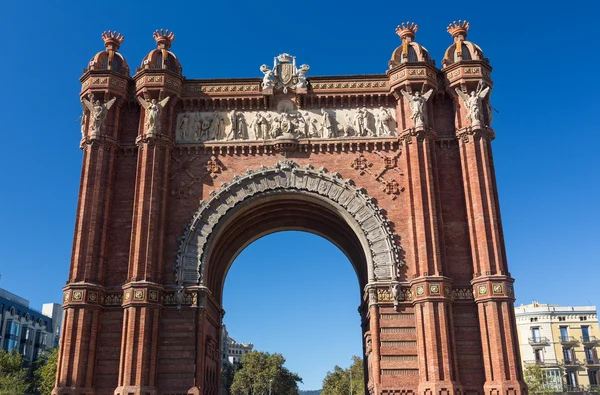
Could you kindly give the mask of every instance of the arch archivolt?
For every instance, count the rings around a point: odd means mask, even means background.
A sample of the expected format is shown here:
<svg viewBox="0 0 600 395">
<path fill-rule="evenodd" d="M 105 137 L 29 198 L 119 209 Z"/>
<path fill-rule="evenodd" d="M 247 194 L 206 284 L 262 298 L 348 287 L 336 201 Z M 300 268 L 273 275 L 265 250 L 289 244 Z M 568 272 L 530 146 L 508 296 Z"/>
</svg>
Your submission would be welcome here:
<svg viewBox="0 0 600 395">
<path fill-rule="evenodd" d="M 357 188 L 351 179 L 342 179 L 339 173 L 326 171 L 325 167 L 317 170 L 311 166 L 301 167 L 293 161 L 281 161 L 271 168 L 262 166 L 256 171 L 248 169 L 245 174 L 234 176 L 231 182 L 223 184 L 219 190 L 211 192 L 209 199 L 201 202 L 200 206 L 180 238 L 175 269 L 177 286 L 204 285 L 204 274 L 206 270 L 208 253 L 217 227 L 227 213 L 239 204 L 253 198 L 259 199 L 270 192 L 284 191 L 288 192 L 299 191 L 315 194 L 336 206 L 361 242 L 366 259 L 369 282 L 397 279 L 399 267 L 403 265 L 395 234 L 391 229 L 390 224 L 372 198 L 368 196 L 363 188 Z"/>
</svg>

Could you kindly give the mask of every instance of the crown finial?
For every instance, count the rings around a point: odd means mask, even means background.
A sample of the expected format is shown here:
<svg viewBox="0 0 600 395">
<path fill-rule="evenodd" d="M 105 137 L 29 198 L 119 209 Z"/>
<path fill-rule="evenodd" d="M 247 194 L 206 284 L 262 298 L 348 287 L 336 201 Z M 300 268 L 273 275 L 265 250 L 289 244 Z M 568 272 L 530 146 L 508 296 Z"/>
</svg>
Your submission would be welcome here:
<svg viewBox="0 0 600 395">
<path fill-rule="evenodd" d="M 120 46 L 120 45 L 124 40 L 124 36 L 121 34 L 115 31 L 110 31 L 110 30 L 102 33 L 102 38 L 105 44 L 105 47 L 108 49 L 118 50 Z"/>
<path fill-rule="evenodd" d="M 168 29 L 159 29 L 161 30 L 156 30 L 153 35 L 153 36 L 156 41 L 158 47 L 162 49 L 163 48 L 170 48 L 172 43 L 173 40 L 174 42 L 175 37 L 174 33 L 169 31 Z"/>
<path fill-rule="evenodd" d="M 411 41 L 414 39 L 415 35 L 418 30 L 418 25 L 413 22 L 402 22 L 400 26 L 399 24 L 396 29 L 396 34 L 400 36 L 401 40 L 410 39 Z"/>
<path fill-rule="evenodd" d="M 458 23 L 454 21 L 449 25 L 447 29 L 448 33 L 450 33 L 455 40 L 462 37 L 463 41 L 467 36 L 467 31 L 468 31 L 470 27 L 470 23 L 469 22 L 465 20 L 466 21 L 459 20 Z"/>
</svg>

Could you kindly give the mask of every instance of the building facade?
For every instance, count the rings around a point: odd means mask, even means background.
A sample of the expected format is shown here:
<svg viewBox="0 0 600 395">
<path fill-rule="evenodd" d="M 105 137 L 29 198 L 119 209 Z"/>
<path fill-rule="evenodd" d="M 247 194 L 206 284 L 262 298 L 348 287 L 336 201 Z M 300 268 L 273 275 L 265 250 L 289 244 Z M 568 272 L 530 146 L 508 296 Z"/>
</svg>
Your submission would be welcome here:
<svg viewBox="0 0 600 395">
<path fill-rule="evenodd" d="M 254 347 L 252 343 L 237 343 L 234 339 L 230 337 L 228 333 L 225 325 L 222 326 L 222 333 L 221 337 L 222 347 L 221 364 L 239 364 L 243 355 L 252 351 Z"/>
<path fill-rule="evenodd" d="M 35 310 L 29 306 L 29 301 L 0 288 L 0 347 L 6 351 L 17 350 L 23 355 L 25 364 L 29 365 L 36 360 L 46 351 L 58 345 L 62 315 L 62 309 L 60 305 L 51 303 L 44 305 L 42 312 Z"/>
<path fill-rule="evenodd" d="M 180 61 L 171 49 L 175 35 L 168 31 L 155 31 L 156 48 L 149 52 L 133 76 L 120 49 L 124 36 L 111 32 L 103 34 L 105 49 L 94 56 L 81 78 L 83 164 L 70 273 L 64 291 L 65 322 L 61 344 L 55 394 L 134 395 L 219 393 L 222 335 L 222 292 L 227 271 L 240 250 L 259 237 L 280 230 L 303 230 L 327 237 L 347 255 L 358 276 L 367 393 L 374 395 L 426 394 L 465 394 L 514 395 L 525 393 L 515 327 L 513 282 L 507 266 L 492 158 L 491 66 L 478 45 L 466 40 L 469 23 L 460 21 L 449 26 L 448 46 L 439 69 L 425 48 L 415 41 L 417 26 L 410 22 L 395 29 L 401 40 L 381 74 L 346 76 L 309 76 L 317 67 L 299 63 L 286 52 L 257 68 L 257 78 L 199 79 L 184 77 Z"/>
<path fill-rule="evenodd" d="M 600 332 L 596 306 L 562 306 L 543 304 L 534 301 L 532 304 L 518 306 L 515 310 L 517 321 L 520 351 L 524 368 L 530 364 L 539 364 L 552 379 L 555 391 L 576 392 L 582 392 L 588 390 L 600 391 L 600 361 L 598 357 L 598 350 L 600 346 Z"/>
</svg>

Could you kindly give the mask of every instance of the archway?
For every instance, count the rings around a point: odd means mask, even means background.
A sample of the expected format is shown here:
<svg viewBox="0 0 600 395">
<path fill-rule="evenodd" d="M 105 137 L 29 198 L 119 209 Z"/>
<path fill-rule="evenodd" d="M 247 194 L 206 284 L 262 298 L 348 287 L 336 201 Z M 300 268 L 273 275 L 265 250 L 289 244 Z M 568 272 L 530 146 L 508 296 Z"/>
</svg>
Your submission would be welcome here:
<svg viewBox="0 0 600 395">
<path fill-rule="evenodd" d="M 211 390 L 219 386 L 214 372 L 219 370 L 220 360 L 215 349 L 220 342 L 223 313 L 222 306 L 223 288 L 227 272 L 238 254 L 248 245 L 262 236 L 281 230 L 302 230 L 322 236 L 340 248 L 352 263 L 358 279 L 362 302 L 359 309 L 361 317 L 366 378 L 374 377 L 378 368 L 370 362 L 372 334 L 378 332 L 378 316 L 372 318 L 368 309 L 377 302 L 376 284 L 388 286 L 392 280 L 397 280 L 402 263 L 394 234 L 382 212 L 364 190 L 355 187 L 351 180 L 343 180 L 339 174 L 322 169 L 316 170 L 309 166 L 302 168 L 293 162 L 284 161 L 271 168 L 263 167 L 256 172 L 249 170 L 242 176 L 235 176 L 231 183 L 225 184 L 206 201 L 202 202 L 180 241 L 176 270 L 177 287 L 198 288 L 205 293 L 201 305 L 206 303 L 206 310 L 198 318 L 205 349 L 213 351 L 200 354 L 203 376 L 210 381 L 203 384 Z"/>
</svg>

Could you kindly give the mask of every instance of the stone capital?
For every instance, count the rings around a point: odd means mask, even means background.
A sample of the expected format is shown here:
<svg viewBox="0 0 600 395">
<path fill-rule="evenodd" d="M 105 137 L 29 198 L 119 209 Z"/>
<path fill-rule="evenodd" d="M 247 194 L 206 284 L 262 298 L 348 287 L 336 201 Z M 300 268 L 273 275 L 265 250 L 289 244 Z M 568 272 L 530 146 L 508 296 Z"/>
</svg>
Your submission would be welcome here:
<svg viewBox="0 0 600 395">
<path fill-rule="evenodd" d="M 70 283 L 63 287 L 63 309 L 74 307 L 98 308 L 102 308 L 104 304 L 105 288 L 97 284 L 84 282 L 77 282 L 75 283 Z"/>
<path fill-rule="evenodd" d="M 423 276 L 414 278 L 409 282 L 412 290 L 413 300 L 413 304 L 425 302 L 436 301 L 451 302 L 453 298 L 452 282 L 450 278 L 443 276 Z"/>
<path fill-rule="evenodd" d="M 473 288 L 474 298 L 477 303 L 495 300 L 507 300 L 514 302 L 515 298 L 514 293 L 514 279 L 505 275 L 485 275 L 474 278 L 471 282 Z"/>
</svg>

